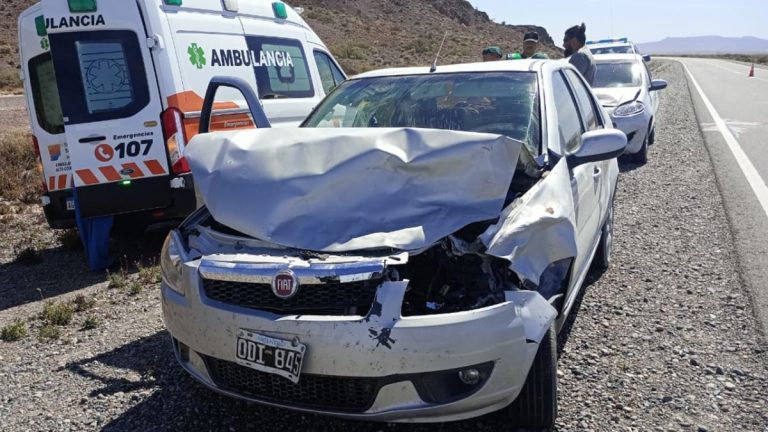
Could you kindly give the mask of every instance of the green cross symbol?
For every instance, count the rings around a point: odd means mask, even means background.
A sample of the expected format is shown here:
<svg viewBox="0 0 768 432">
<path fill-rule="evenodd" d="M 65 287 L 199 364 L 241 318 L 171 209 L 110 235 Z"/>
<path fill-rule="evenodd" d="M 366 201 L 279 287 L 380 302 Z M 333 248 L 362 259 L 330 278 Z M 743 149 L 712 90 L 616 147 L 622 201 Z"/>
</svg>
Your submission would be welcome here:
<svg viewBox="0 0 768 432">
<path fill-rule="evenodd" d="M 43 39 L 42 37 L 40 44 L 42 49 L 47 51 L 50 47 L 50 44 L 48 38 L 44 37 Z"/>
<path fill-rule="evenodd" d="M 204 50 L 195 43 L 192 43 L 187 50 L 191 64 L 201 70 L 207 63 Z"/>
</svg>

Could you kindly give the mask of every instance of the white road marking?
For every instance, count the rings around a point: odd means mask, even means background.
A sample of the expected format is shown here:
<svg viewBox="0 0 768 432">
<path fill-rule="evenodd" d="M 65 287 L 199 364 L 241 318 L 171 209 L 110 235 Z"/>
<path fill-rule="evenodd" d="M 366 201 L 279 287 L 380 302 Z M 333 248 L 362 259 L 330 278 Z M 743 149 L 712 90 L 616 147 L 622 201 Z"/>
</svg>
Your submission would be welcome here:
<svg viewBox="0 0 768 432">
<path fill-rule="evenodd" d="M 718 63 L 724 63 L 740 67 L 744 65 L 742 65 L 726 61 L 715 60 L 717 61 L 711 61 L 705 62 L 710 65 L 718 68 L 735 74 L 753 80 L 768 82 L 768 80 L 757 76 L 752 77 L 748 77 L 750 66 L 745 66 L 743 71 L 737 71 L 724 66 Z M 756 73 L 757 75 L 758 68 L 755 68 Z"/>
<path fill-rule="evenodd" d="M 768 218 L 768 187 L 763 179 L 744 152 L 736 139 L 716 110 L 684 62 L 681 62 L 688 75 L 703 101 L 715 123 L 719 131 L 722 135 L 761 205 Z"/>
</svg>

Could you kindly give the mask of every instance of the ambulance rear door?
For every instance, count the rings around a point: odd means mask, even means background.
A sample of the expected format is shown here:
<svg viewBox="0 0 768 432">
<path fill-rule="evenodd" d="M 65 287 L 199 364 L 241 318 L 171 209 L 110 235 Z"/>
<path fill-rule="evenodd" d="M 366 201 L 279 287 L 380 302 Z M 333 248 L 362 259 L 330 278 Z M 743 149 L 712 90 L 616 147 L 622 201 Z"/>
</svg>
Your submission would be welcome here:
<svg viewBox="0 0 768 432">
<path fill-rule="evenodd" d="M 64 127 L 81 214 L 86 217 L 126 213 L 167 207 L 171 204 L 170 178 L 160 119 L 162 106 L 150 48 L 155 40 L 148 38 L 139 8 L 135 1 L 79 0 L 42 0 L 64 120 Z"/>
<path fill-rule="evenodd" d="M 43 173 L 43 182 L 47 197 L 42 198 L 45 212 L 50 225 L 54 227 L 63 227 L 74 218 L 73 212 L 74 204 L 71 198 L 72 176 L 69 157 L 65 140 L 63 121 L 56 82 L 42 10 L 39 6 L 35 6 L 22 13 L 19 19 L 19 39 L 21 60 L 24 73 L 24 87 L 30 119 L 30 124 Z"/>
</svg>

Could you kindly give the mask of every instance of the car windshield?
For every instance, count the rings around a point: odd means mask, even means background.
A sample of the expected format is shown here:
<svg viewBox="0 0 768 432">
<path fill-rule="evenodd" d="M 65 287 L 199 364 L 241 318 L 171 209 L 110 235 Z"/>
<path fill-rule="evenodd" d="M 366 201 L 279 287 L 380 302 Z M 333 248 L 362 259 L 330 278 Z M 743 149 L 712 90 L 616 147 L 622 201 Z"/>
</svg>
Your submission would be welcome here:
<svg viewBox="0 0 768 432">
<path fill-rule="evenodd" d="M 348 80 L 333 91 L 304 123 L 304 127 L 406 127 L 444 129 L 505 135 L 523 142 L 531 154 L 538 154 L 540 140 L 538 94 L 536 74 L 531 72 L 477 72 L 465 73 L 376 77 Z"/>
<path fill-rule="evenodd" d="M 620 46 L 600 47 L 592 48 L 590 49 L 593 54 L 634 54 L 632 47 L 629 45 Z"/>
<path fill-rule="evenodd" d="M 642 85 L 641 70 L 642 65 L 631 62 L 598 62 L 596 65 L 596 70 L 593 88 L 620 87 L 638 87 Z"/>
</svg>

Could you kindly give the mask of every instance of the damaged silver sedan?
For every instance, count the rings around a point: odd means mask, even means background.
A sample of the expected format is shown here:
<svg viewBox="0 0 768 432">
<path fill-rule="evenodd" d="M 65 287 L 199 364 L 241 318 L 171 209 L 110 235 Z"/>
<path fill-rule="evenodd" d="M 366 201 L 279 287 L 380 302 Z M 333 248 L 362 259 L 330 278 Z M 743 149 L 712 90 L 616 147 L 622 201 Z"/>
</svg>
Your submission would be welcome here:
<svg viewBox="0 0 768 432">
<path fill-rule="evenodd" d="M 269 405 L 348 418 L 395 422 L 438 422 L 464 419 L 497 411 L 510 424 L 551 427 L 556 418 L 556 336 L 591 266 L 608 267 L 612 243 L 613 199 L 618 173 L 616 158 L 626 147 L 626 136 L 614 128 L 578 72 L 563 61 L 516 61 L 423 68 L 394 69 L 367 73 L 340 84 L 297 130 L 261 129 L 200 134 L 192 140 L 186 154 L 205 205 L 168 236 L 162 252 L 164 318 L 179 362 L 191 375 L 217 392 Z"/>
</svg>

